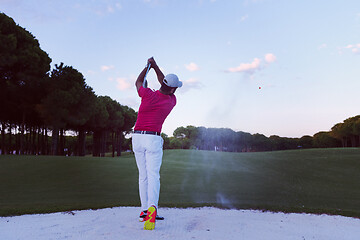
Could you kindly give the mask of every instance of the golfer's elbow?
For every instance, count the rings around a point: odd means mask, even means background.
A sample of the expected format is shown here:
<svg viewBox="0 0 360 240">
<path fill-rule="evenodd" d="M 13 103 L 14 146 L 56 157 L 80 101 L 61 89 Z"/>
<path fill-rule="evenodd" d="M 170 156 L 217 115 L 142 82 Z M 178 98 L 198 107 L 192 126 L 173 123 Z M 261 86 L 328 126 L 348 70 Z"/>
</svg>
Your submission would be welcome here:
<svg viewBox="0 0 360 240">
<path fill-rule="evenodd" d="M 141 88 L 139 87 L 143 84 L 140 84 L 136 83 L 135 86 L 137 90 L 137 91 Z"/>
</svg>

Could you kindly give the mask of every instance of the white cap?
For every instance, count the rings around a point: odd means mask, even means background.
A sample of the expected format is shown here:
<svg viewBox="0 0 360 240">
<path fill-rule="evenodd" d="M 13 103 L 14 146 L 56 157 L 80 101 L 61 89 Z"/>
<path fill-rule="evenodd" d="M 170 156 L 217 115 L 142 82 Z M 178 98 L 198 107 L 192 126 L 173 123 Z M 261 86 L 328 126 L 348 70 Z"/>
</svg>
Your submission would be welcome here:
<svg viewBox="0 0 360 240">
<path fill-rule="evenodd" d="M 174 74 L 170 74 L 166 75 L 163 81 L 165 85 L 167 85 L 169 87 L 180 87 L 184 84 L 180 81 L 179 81 L 178 77 Z"/>
</svg>

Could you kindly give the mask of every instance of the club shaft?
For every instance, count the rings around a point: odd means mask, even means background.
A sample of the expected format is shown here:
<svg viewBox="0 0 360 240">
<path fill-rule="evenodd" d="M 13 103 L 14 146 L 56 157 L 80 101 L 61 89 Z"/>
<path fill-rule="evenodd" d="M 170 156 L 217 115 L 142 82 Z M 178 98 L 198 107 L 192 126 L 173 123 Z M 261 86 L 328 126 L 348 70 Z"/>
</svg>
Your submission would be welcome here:
<svg viewBox="0 0 360 240">
<path fill-rule="evenodd" d="M 147 82 L 146 77 L 150 69 L 151 65 L 149 62 L 148 67 L 146 73 L 144 77 L 143 86 L 145 88 L 147 88 Z"/>
</svg>

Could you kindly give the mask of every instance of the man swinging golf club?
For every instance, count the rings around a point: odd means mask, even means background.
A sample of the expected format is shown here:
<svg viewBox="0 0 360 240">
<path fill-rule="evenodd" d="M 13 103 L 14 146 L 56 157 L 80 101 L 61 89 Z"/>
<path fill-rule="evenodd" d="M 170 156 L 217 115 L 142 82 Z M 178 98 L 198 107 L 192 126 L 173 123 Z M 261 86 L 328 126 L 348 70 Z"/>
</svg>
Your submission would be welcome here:
<svg viewBox="0 0 360 240">
<path fill-rule="evenodd" d="M 144 226 L 144 230 L 153 230 L 155 227 L 159 197 L 160 187 L 160 168 L 162 163 L 163 149 L 163 138 L 160 136 L 163 123 L 173 108 L 176 104 L 176 98 L 174 94 L 177 88 L 182 86 L 182 83 L 175 74 L 169 74 L 165 76 L 155 62 L 154 58 L 149 58 L 147 64 L 138 77 L 135 84 L 137 89 L 138 94 L 141 98 L 141 104 L 138 113 L 137 119 L 132 137 L 132 145 L 135 156 L 139 174 L 139 191 L 141 206 L 140 221 L 145 221 Z M 147 88 L 146 76 L 150 69 L 154 69 L 158 80 L 161 85 L 160 89 L 156 91 Z"/>
</svg>

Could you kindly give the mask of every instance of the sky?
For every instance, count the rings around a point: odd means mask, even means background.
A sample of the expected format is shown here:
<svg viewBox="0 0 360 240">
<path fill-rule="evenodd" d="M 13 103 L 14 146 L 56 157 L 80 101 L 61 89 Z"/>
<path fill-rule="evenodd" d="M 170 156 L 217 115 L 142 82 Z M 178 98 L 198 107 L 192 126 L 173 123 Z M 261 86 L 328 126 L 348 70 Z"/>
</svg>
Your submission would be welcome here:
<svg viewBox="0 0 360 240">
<path fill-rule="evenodd" d="M 285 137 L 311 136 L 321 131 L 329 131 L 335 124 L 360 113 L 360 1 L 354 0 L 199 0 L 0 0 L 0 11 L 13 18 L 15 22 L 33 34 L 39 42 L 41 47 L 52 58 L 52 67 L 62 62 L 79 70 L 97 95 L 107 96 L 138 111 L 140 101 L 135 88 L 135 80 L 146 64 L 148 58 L 153 56 L 164 74 L 175 73 L 185 85 L 176 91 L 177 104 L 164 123 L 162 131 L 171 137 L 177 127 L 188 125 L 231 129 L 240 131 Z M 148 75 L 149 87 L 156 90 L 160 87 L 155 74 L 152 70 Z"/>
</svg>

